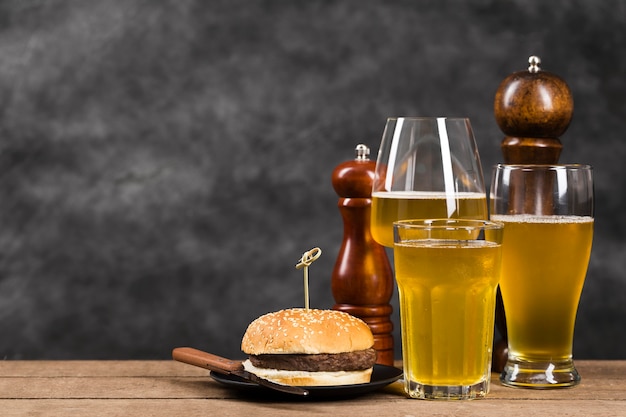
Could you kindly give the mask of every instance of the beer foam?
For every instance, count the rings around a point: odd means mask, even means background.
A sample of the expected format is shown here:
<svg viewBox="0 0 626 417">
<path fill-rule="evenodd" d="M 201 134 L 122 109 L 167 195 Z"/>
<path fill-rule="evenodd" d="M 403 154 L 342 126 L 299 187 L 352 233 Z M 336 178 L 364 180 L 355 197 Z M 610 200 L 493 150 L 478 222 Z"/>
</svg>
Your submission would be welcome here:
<svg viewBox="0 0 626 417">
<path fill-rule="evenodd" d="M 394 244 L 398 246 L 420 248 L 442 248 L 465 249 L 477 249 L 489 247 L 497 247 L 501 244 L 491 241 L 470 239 L 466 240 L 446 239 L 421 239 L 419 240 L 408 240 Z"/>
<path fill-rule="evenodd" d="M 522 214 L 517 214 L 515 215 L 491 215 L 489 220 L 496 221 L 500 221 L 506 223 L 523 223 L 560 224 L 587 223 L 594 222 L 594 218 L 590 216 L 559 215 L 544 215 Z"/>
<path fill-rule="evenodd" d="M 445 199 L 449 196 L 443 191 L 377 191 L 372 193 L 372 197 L 392 199 Z M 452 196 L 456 199 L 485 199 L 486 197 L 485 193 L 473 192 L 455 192 Z"/>
</svg>

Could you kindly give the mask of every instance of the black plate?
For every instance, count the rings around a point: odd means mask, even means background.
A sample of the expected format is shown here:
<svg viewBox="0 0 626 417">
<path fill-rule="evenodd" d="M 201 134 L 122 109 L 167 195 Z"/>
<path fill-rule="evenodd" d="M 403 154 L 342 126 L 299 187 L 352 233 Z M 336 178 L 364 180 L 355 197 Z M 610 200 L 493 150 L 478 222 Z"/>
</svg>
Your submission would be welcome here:
<svg viewBox="0 0 626 417">
<path fill-rule="evenodd" d="M 308 397 L 302 397 L 295 395 L 274 391 L 268 388 L 263 387 L 233 375 L 227 375 L 218 373 L 211 371 L 210 376 L 216 381 L 230 387 L 253 392 L 258 391 L 262 391 L 264 395 L 271 392 L 277 395 L 282 396 L 306 398 L 320 398 L 337 397 L 356 396 L 371 392 L 381 388 L 399 379 L 402 375 L 402 370 L 394 367 L 376 364 L 373 369 L 370 383 L 333 386 L 311 386 L 305 387 L 309 392 Z"/>
</svg>

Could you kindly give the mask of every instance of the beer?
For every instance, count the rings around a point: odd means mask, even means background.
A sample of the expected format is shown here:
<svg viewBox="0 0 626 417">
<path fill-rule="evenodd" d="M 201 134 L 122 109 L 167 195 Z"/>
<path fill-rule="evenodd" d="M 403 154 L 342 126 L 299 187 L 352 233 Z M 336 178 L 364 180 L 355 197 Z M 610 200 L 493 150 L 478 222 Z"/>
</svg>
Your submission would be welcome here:
<svg viewBox="0 0 626 417">
<path fill-rule="evenodd" d="M 374 240 L 387 247 L 393 247 L 393 222 L 398 220 L 417 219 L 448 218 L 487 219 L 486 195 L 482 193 L 463 192 L 454 194 L 449 202 L 444 192 L 435 192 L 415 191 L 407 192 L 395 191 L 393 192 L 372 192 L 371 230 Z"/>
<path fill-rule="evenodd" d="M 469 386 L 480 383 L 489 384 L 489 380 L 494 323 L 495 297 L 500 271 L 501 245 L 495 242 L 472 240 L 410 240 L 396 243 L 394 250 L 395 267 L 400 299 L 403 358 L 406 383 L 436 386 Z M 412 388 L 407 388 L 410 396 Z"/>
<path fill-rule="evenodd" d="M 592 217 L 583 216 L 492 215 L 492 220 L 505 223 L 503 244 L 502 275 L 500 284 L 506 316 L 510 357 L 519 361 L 542 362 L 555 362 L 571 360 L 575 318 L 591 252 L 594 221 Z"/>
</svg>

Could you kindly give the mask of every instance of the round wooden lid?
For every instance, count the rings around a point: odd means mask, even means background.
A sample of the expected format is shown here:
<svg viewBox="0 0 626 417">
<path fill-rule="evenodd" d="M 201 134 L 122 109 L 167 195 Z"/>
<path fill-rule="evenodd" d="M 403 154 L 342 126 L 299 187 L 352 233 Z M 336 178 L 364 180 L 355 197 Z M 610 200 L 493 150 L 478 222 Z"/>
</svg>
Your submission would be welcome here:
<svg viewBox="0 0 626 417">
<path fill-rule="evenodd" d="M 494 102 L 494 111 L 496 120 L 500 128 L 507 136 L 526 138 L 557 138 L 567 130 L 573 114 L 573 98 L 570 90 L 565 81 L 556 75 L 540 69 L 540 58 L 536 56 L 530 56 L 528 70 L 516 72 L 510 75 L 503 80 L 497 90 Z"/>
<path fill-rule="evenodd" d="M 355 159 L 339 164 L 332 173 L 332 184 L 337 194 L 343 198 L 370 198 L 371 196 L 376 162 L 369 159 L 370 150 L 366 145 L 360 144 L 355 147 Z"/>
</svg>

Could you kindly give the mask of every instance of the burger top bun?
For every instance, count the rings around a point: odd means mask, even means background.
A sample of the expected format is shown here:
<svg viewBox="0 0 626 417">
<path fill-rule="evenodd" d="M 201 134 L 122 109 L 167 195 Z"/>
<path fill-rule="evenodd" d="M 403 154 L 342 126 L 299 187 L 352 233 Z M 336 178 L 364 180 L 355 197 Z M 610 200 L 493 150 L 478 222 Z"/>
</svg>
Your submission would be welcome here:
<svg viewBox="0 0 626 417">
<path fill-rule="evenodd" d="M 374 343 L 372 332 L 366 323 L 350 314 L 334 310 L 327 310 L 292 308 L 266 314 L 251 322 L 242 339 L 241 350 L 250 355 L 273 354 L 310 354 L 351 352 L 371 348 Z"/>
</svg>

